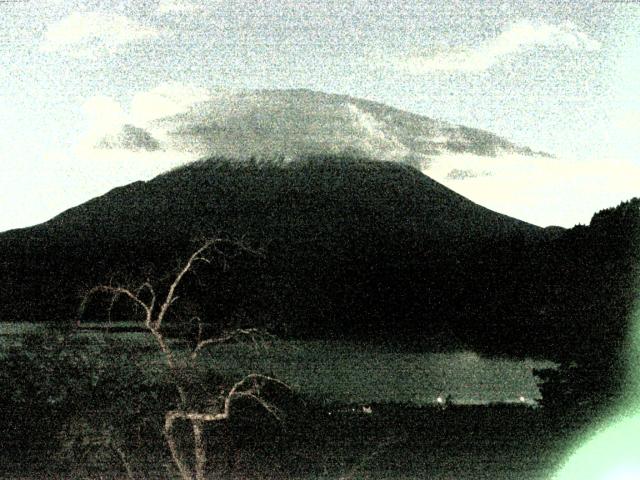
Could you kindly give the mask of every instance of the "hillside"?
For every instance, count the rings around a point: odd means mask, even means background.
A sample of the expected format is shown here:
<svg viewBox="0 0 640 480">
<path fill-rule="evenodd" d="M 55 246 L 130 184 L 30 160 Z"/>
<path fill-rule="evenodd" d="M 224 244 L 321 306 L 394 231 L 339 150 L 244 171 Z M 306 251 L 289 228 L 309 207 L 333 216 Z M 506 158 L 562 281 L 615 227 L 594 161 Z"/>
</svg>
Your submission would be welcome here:
<svg viewBox="0 0 640 480">
<path fill-rule="evenodd" d="M 558 166 L 567 164 L 567 159 L 553 159 L 548 155 L 514 143 L 496 134 L 395 108 L 381 103 L 354 97 L 300 89 L 281 90 L 215 91 L 203 97 L 195 103 L 183 106 L 179 113 L 158 113 L 156 118 L 144 121 L 134 115 L 124 125 L 116 126 L 102 137 L 92 138 L 94 150 L 87 152 L 88 157 L 102 158 L 106 156 L 126 170 L 125 158 L 143 164 L 148 157 L 149 169 L 160 173 L 159 163 L 167 164 L 169 158 L 199 158 L 222 157 L 241 159 L 256 158 L 280 158 L 287 161 L 318 155 L 338 155 L 359 156 L 409 165 L 464 196 L 491 209 L 543 226 L 554 224 L 569 226 L 578 222 L 556 221 L 564 215 L 548 197 L 541 198 L 536 205 L 526 201 L 527 196 L 553 181 L 554 175 L 544 177 L 544 172 L 554 171 L 560 176 L 565 175 Z M 594 210 L 585 206 L 582 213 L 588 215 Z M 166 100 L 161 95 L 157 100 L 162 103 Z M 558 211 L 549 212 L 549 206 Z"/>
<path fill-rule="evenodd" d="M 604 159 L 588 162 L 570 158 L 558 158 L 512 141 L 494 133 L 414 113 L 372 101 L 349 96 L 295 89 L 296 90 L 218 91 L 210 92 L 195 103 L 182 106 L 181 113 L 157 112 L 157 118 L 144 120 L 133 115 L 122 125 L 115 125 L 102 137 L 86 139 L 92 146 L 76 163 L 101 165 L 105 174 L 109 174 L 108 165 L 118 165 L 118 180 L 113 186 L 149 178 L 190 159 L 218 157 L 241 159 L 255 158 L 291 161 L 309 156 L 334 155 L 360 156 L 412 166 L 452 190 L 487 208 L 540 226 L 557 225 L 567 227 L 588 223 L 593 213 L 636 195 L 637 189 L 631 180 L 638 173 L 634 167 L 621 164 L 612 170 Z M 596 190 L 585 185 L 601 185 Z M 106 190 L 95 190 L 95 195 Z M 429 111 L 424 105 L 420 110 Z"/>
<path fill-rule="evenodd" d="M 149 278 L 162 282 L 195 247 L 197 240 L 216 234 L 241 239 L 264 250 L 264 257 L 241 256 L 232 260 L 226 273 L 217 268 L 201 271 L 186 283 L 172 321 L 185 321 L 196 313 L 216 327 L 263 324 L 279 334 L 302 338 L 332 338 L 348 336 L 417 348 L 470 348 L 480 352 L 520 357 L 583 358 L 597 350 L 599 368 L 610 364 L 626 333 L 627 315 L 633 298 L 634 246 L 638 209 L 634 201 L 596 215 L 590 227 L 542 229 L 480 207 L 406 165 L 344 157 L 316 157 L 297 162 L 261 162 L 206 160 L 168 172 L 152 180 L 121 187 L 66 212 L 39 226 L 0 234 L 0 248 L 4 253 L 0 295 L 1 315 L 4 320 L 73 322 L 84 291 L 94 284 L 109 282 L 130 284 Z M 121 306 L 119 315 L 132 315 Z"/>
<path fill-rule="evenodd" d="M 467 200 L 411 168 L 397 164 L 349 159 L 316 159 L 288 164 L 204 161 L 164 174 L 147 183 L 139 182 L 118 189 L 68 211 L 37 227 L 4 233 L 0 238 L 5 256 L 6 272 L 13 277 L 3 292 L 3 317 L 25 320 L 69 320 L 74 316 L 81 288 L 122 273 L 133 275 L 153 265 L 157 275 L 162 275 L 194 245 L 190 241 L 220 232 L 235 239 L 241 237 L 266 249 L 266 259 L 247 263 L 247 269 L 261 269 L 262 281 L 240 292 L 248 303 L 247 292 L 277 295 L 281 309 L 293 317 L 297 305 L 299 319 L 291 318 L 285 323 L 317 322 L 321 325 L 333 321 L 356 325 L 360 317 L 394 323 L 396 318 L 424 318 L 423 310 L 437 307 L 440 296 L 451 294 L 451 280 L 441 276 L 459 261 L 458 255 L 516 238 L 534 242 L 545 237 L 544 230 L 490 211 Z M 241 267 L 236 265 L 229 276 L 240 275 Z M 312 318 L 328 308 L 327 318 Z"/>
</svg>

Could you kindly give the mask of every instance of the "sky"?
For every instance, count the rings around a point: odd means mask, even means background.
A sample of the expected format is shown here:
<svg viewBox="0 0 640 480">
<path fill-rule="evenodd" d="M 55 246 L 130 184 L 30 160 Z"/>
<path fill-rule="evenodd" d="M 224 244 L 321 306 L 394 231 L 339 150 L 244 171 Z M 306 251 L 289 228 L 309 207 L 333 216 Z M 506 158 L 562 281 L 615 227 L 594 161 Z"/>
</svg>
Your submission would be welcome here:
<svg viewBox="0 0 640 480">
<path fill-rule="evenodd" d="M 212 1 L 166 0 L 114 1 L 0 0 L 0 231 L 35 224 L 117 186 L 153 176 L 195 158 L 188 152 L 147 148 L 133 150 L 94 148 L 97 141 L 124 124 L 139 125 L 182 112 L 191 105 L 226 91 L 302 88 L 374 100 L 411 112 L 493 132 L 517 144 L 553 154 L 555 158 L 536 165 L 534 169 L 508 165 L 509 175 L 465 183 L 459 191 L 472 199 L 503 212 L 527 216 L 530 209 L 509 210 L 510 205 L 547 198 L 527 220 L 541 225 L 587 223 L 589 218 L 582 204 L 589 203 L 589 209 L 609 207 L 635 194 L 640 195 L 640 34 L 640 2 L 627 0 L 567 1 L 364 1 Z"/>
</svg>

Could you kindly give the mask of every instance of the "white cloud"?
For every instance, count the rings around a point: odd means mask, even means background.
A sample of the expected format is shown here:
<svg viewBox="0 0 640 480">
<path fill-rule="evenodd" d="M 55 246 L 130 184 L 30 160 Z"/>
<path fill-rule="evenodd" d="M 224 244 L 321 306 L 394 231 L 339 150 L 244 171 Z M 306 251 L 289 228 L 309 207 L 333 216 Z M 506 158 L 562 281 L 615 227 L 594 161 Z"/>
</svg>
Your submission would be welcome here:
<svg viewBox="0 0 640 480">
<path fill-rule="evenodd" d="M 175 82 L 163 83 L 157 87 L 145 92 L 140 92 L 136 94 L 132 100 L 131 107 L 131 116 L 134 123 L 142 123 L 177 114 L 186 110 L 192 105 L 201 101 L 205 101 L 211 98 L 211 94 L 209 90 L 202 88 Z"/>
<path fill-rule="evenodd" d="M 98 148 L 115 149 L 123 149 L 137 152 L 142 151 L 157 151 L 161 149 L 159 141 L 152 136 L 147 130 L 130 124 L 124 124 L 117 135 L 108 135 L 99 140 L 97 144 Z"/>
<path fill-rule="evenodd" d="M 145 125 L 131 125 L 131 115 L 116 101 L 108 97 L 99 96 L 88 99 L 84 106 L 87 122 L 87 130 L 70 152 L 52 152 L 48 161 L 56 165 L 57 174 L 64 176 L 68 196 L 77 203 L 104 193 L 117 186 L 140 180 L 147 180 L 172 168 L 178 167 L 196 159 L 193 154 L 173 149 L 164 142 L 156 140 L 157 131 Z M 123 136 L 132 131 L 145 134 L 153 143 L 152 149 Z"/>
<path fill-rule="evenodd" d="M 556 225 L 570 227 L 578 223 L 588 224 L 593 214 L 601 209 L 611 207 L 640 194 L 638 182 L 640 175 L 640 164 L 612 159 L 581 161 L 563 158 L 551 158 L 539 156 L 525 156 L 510 154 L 482 158 L 480 163 L 477 156 L 469 154 L 446 154 L 437 157 L 424 173 L 464 196 L 488 208 L 541 226 Z M 479 168 L 492 174 L 455 178 L 447 177 L 451 169 L 467 169 L 475 171 Z"/>
<path fill-rule="evenodd" d="M 618 129 L 626 133 L 631 134 L 635 134 L 637 135 L 640 131 L 640 111 L 628 110 L 630 111 L 625 111 L 615 114 L 614 112 L 614 120 L 613 124 Z"/>
<path fill-rule="evenodd" d="M 159 36 L 159 31 L 152 27 L 143 25 L 125 16 L 114 14 L 95 12 L 76 12 L 48 26 L 40 46 L 42 52 L 63 52 L 69 55 L 79 57 L 100 53 L 111 53 L 126 44 L 151 39 Z"/>
<path fill-rule="evenodd" d="M 579 31 L 576 25 L 570 22 L 559 25 L 551 25 L 546 23 L 523 20 L 512 25 L 497 36 L 474 48 L 455 48 L 451 50 L 430 55 L 414 55 L 403 58 L 396 61 L 396 66 L 412 73 L 418 74 L 430 71 L 465 71 L 469 72 L 486 70 L 509 56 L 516 55 L 535 48 L 582 50 L 587 51 L 595 51 L 601 48 L 600 42 Z"/>
<path fill-rule="evenodd" d="M 162 14 L 177 13 L 195 13 L 204 10 L 204 7 L 201 5 L 197 5 L 187 0 L 160 0 L 158 7 L 158 12 Z"/>
<path fill-rule="evenodd" d="M 83 110 L 88 121 L 89 131 L 94 135 L 102 135 L 114 133 L 126 122 L 127 116 L 124 110 L 120 104 L 112 98 L 101 95 L 88 98 L 83 105 Z"/>
<path fill-rule="evenodd" d="M 520 154 L 497 148 L 495 157 L 474 153 L 455 153 L 441 144 L 437 149 L 441 154 L 430 153 L 421 146 L 461 139 L 455 131 L 432 127 L 426 132 L 420 123 L 399 128 L 395 118 L 380 114 L 355 101 L 346 101 L 340 97 L 321 103 L 311 94 L 288 95 L 263 92 L 232 94 L 176 83 L 168 83 L 135 95 L 127 108 L 107 97 L 92 97 L 85 104 L 88 131 L 74 153 L 82 162 L 82 173 L 96 189 L 151 175 L 206 155 L 228 155 L 242 158 L 254 154 L 281 154 L 292 157 L 300 154 L 351 151 L 355 150 L 371 154 L 374 158 L 404 162 L 408 158 L 421 160 L 424 173 L 473 201 L 493 210 L 542 226 L 554 224 L 569 227 L 577 223 L 589 223 L 594 212 L 639 195 L 640 164 L 610 160 L 579 161 L 563 158 Z M 634 117 L 628 119 L 629 126 L 634 125 Z"/>
<path fill-rule="evenodd" d="M 351 140 L 354 145 L 362 144 L 363 152 L 380 158 L 387 159 L 401 158 L 410 152 L 394 134 L 390 130 L 384 122 L 380 121 L 372 114 L 361 109 L 356 105 L 352 103 L 347 103 L 347 110 L 352 119 L 352 124 L 355 129 L 356 134 L 361 134 Z"/>
<path fill-rule="evenodd" d="M 154 120 L 178 114 L 185 111 L 198 102 L 211 99 L 211 93 L 207 89 L 175 82 L 161 84 L 150 90 L 135 93 L 132 99 L 130 108 L 126 109 L 117 101 L 110 97 L 99 95 L 88 98 L 83 105 L 87 128 L 80 142 L 86 148 L 94 148 L 106 138 L 122 135 L 123 129 L 143 129 L 152 135 L 162 139 L 166 138 L 165 128 L 154 124 Z"/>
<path fill-rule="evenodd" d="M 102 192 L 121 184 L 140 179 L 148 179 L 168 169 L 196 160 L 196 155 L 174 147 L 167 137 L 167 127 L 154 123 L 155 119 L 178 114 L 189 109 L 193 104 L 205 99 L 210 99 L 211 95 L 208 90 L 175 82 L 162 84 L 155 88 L 134 94 L 130 107 L 126 108 L 113 98 L 100 95 L 88 98 L 83 105 L 86 120 L 86 130 L 71 153 L 72 158 L 77 159 L 77 163 L 71 163 L 72 167 L 67 176 L 71 178 L 78 178 L 79 185 L 85 180 L 90 187 L 87 192 Z"/>
</svg>

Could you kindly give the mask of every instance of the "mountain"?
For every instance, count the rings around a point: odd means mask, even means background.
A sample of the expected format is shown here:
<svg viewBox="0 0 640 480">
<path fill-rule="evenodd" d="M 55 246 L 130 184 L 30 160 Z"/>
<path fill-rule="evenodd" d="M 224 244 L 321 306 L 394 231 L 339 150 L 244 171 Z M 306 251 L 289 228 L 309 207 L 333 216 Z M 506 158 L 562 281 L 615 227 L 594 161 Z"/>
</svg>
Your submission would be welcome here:
<svg viewBox="0 0 640 480">
<path fill-rule="evenodd" d="M 621 162 L 613 169 L 605 159 L 591 162 L 552 157 L 488 132 L 412 113 L 371 101 L 348 96 L 301 90 L 261 90 L 254 91 L 202 93 L 198 102 L 188 105 L 182 104 L 178 93 L 158 92 L 132 100 L 130 117 L 118 128 L 114 124 L 107 134 L 86 139 L 93 148 L 85 152 L 88 164 L 118 165 L 120 185 L 142 177 L 130 172 L 148 169 L 146 179 L 188 159 L 219 157 L 238 158 L 281 158 L 287 161 L 314 155 L 349 155 L 396 162 L 411 166 L 458 193 L 488 208 L 541 226 L 554 225 L 569 226 L 588 222 L 593 212 L 637 194 L 637 186 L 630 180 L 640 172 L 638 168 Z"/>
<path fill-rule="evenodd" d="M 240 159 L 255 158 L 279 158 L 290 160 L 317 155 L 349 155 L 396 162 L 414 167 L 460 194 L 490 208 L 540 225 L 557 224 L 570 224 L 557 209 L 544 208 L 554 204 L 548 193 L 535 203 L 528 200 L 529 192 L 548 188 L 554 177 L 566 175 L 559 166 L 568 164 L 566 160 L 558 163 L 548 155 L 514 143 L 488 132 L 404 111 L 372 101 L 347 96 L 304 90 L 260 90 L 233 92 L 225 91 L 203 95 L 199 101 L 189 106 L 182 105 L 179 114 L 170 108 L 143 108 L 139 105 L 166 105 L 171 99 L 161 94 L 132 104 L 133 112 L 129 122 L 92 141 L 98 156 L 108 154 L 117 162 L 136 154 L 154 157 L 167 163 L 172 154 L 194 158 L 223 157 Z M 145 119 L 145 111 L 157 109 L 154 119 Z M 594 211 L 587 208 L 586 215 Z"/>
<path fill-rule="evenodd" d="M 465 348 L 488 354 L 588 362 L 604 389 L 616 373 L 634 299 L 640 240 L 639 200 L 595 214 L 590 226 L 543 229 L 491 211 L 468 200 L 407 165 L 343 156 L 301 158 L 297 162 L 205 160 L 165 173 L 147 182 L 135 182 L 65 212 L 42 225 L 0 234 L 3 267 L 0 276 L 0 314 L 3 320 L 73 322 L 86 289 L 100 283 L 138 285 L 147 278 L 166 288 L 168 276 L 198 245 L 198 240 L 216 235 L 239 239 L 264 250 L 264 256 L 243 255 L 232 259 L 226 271 L 215 265 L 187 278 L 170 322 L 183 322 L 197 314 L 215 328 L 263 325 L 280 334 L 300 338 L 351 338 L 395 344 L 402 348 Z M 93 319 L 104 318 L 105 306 L 99 298 L 86 314 Z M 128 318 L 135 314 L 121 301 L 113 313 Z"/>
<path fill-rule="evenodd" d="M 153 264 L 158 276 L 173 268 L 176 257 L 184 257 L 193 246 L 190 240 L 220 232 L 232 238 L 242 238 L 266 248 L 266 260 L 246 263 L 248 269 L 263 268 L 264 284 L 251 287 L 267 293 L 282 292 L 278 299 L 291 318 L 284 323 L 315 322 L 322 326 L 345 316 L 355 326 L 364 317 L 386 322 L 419 314 L 422 309 L 440 308 L 438 298 L 449 294 L 451 280 L 441 276 L 460 262 L 459 256 L 511 241 L 535 242 L 547 236 L 544 230 L 480 207 L 406 165 L 350 158 L 315 158 L 289 163 L 206 160 L 171 171 L 148 182 L 139 182 L 120 188 L 66 212 L 41 225 L 0 235 L 9 281 L 5 281 L 2 298 L 3 318 L 65 321 L 74 318 L 80 287 L 108 280 L 110 275 L 138 273 Z M 327 315 L 304 311 L 320 302 Z M 290 304 L 300 302 L 297 320 Z M 370 296 L 370 308 L 361 311 L 361 304 Z"/>
</svg>

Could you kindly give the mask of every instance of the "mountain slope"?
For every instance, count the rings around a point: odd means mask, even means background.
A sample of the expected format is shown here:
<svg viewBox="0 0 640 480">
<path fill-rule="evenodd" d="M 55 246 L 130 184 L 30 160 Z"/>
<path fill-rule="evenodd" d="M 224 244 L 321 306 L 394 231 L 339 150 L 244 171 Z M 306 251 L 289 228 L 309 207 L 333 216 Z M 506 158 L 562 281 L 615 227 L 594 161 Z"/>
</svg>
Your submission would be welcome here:
<svg viewBox="0 0 640 480">
<path fill-rule="evenodd" d="M 250 303 L 275 294 L 274 304 L 283 311 L 259 314 L 269 316 L 286 315 L 287 329 L 298 328 L 305 335 L 336 327 L 330 323 L 345 322 L 346 330 L 360 330 L 363 324 L 377 323 L 389 326 L 401 320 L 419 331 L 424 317 L 420 310 L 436 309 L 441 315 L 449 309 L 443 299 L 463 287 L 453 282 L 451 268 L 460 269 L 462 257 L 517 241 L 534 243 L 547 236 L 544 230 L 480 207 L 411 168 L 392 163 L 329 157 L 284 164 L 207 160 L 164 174 L 147 183 L 139 182 L 118 189 L 68 211 L 37 227 L 4 233 L 0 238 L 5 257 L 5 270 L 10 277 L 2 291 L 3 318 L 66 321 L 74 316 L 80 289 L 124 272 L 135 277 L 152 265 L 159 277 L 174 267 L 176 258 L 185 256 L 193 246 L 190 240 L 220 232 L 232 238 L 244 237 L 251 243 L 266 246 L 266 260 L 245 261 L 230 272 L 231 277 L 252 271 L 251 289 L 237 284 L 226 303 L 240 302 L 245 310 L 257 309 Z M 243 290 L 254 290 L 256 299 L 238 300 Z M 477 265 L 477 276 L 487 266 Z M 476 276 L 466 274 L 466 281 Z"/>
<path fill-rule="evenodd" d="M 84 291 L 95 284 L 109 282 L 136 285 L 147 278 L 162 287 L 180 259 L 185 259 L 201 239 L 216 234 L 240 239 L 264 249 L 264 257 L 242 256 L 233 259 L 225 273 L 217 266 L 202 268 L 184 284 L 170 322 L 182 322 L 197 314 L 215 328 L 264 325 L 283 335 L 298 337 L 342 338 L 346 336 L 418 348 L 468 348 L 482 353 L 583 362 L 590 390 L 605 389 L 620 379 L 621 352 L 636 291 L 640 229 L 638 200 L 595 215 L 591 225 L 568 230 L 539 228 L 480 207 L 406 165 L 341 157 L 318 157 L 294 163 L 205 160 L 170 172 L 149 181 L 130 184 L 70 210 L 39 226 L 0 234 L 3 268 L 0 274 L 0 315 L 4 320 L 69 322 L 75 319 Z M 90 318 L 102 319 L 107 306 L 100 299 L 87 310 Z M 113 315 L 129 318 L 137 314 L 120 301 Z"/>
<path fill-rule="evenodd" d="M 148 179 L 168 169 L 196 159 L 220 156 L 239 159 L 255 158 L 292 160 L 317 155 L 352 155 L 396 162 L 412 166 L 456 192 L 488 208 L 541 226 L 554 225 L 570 226 L 588 222 L 593 212 L 635 195 L 638 189 L 630 179 L 635 177 L 637 168 L 621 164 L 612 169 L 602 161 L 588 162 L 557 158 L 515 144 L 495 134 L 407 112 L 371 101 L 346 96 L 301 90 L 262 90 L 258 91 L 203 93 L 190 103 L 175 92 L 159 92 L 136 95 L 129 108 L 130 115 L 123 119 L 89 125 L 87 134 L 79 143 L 78 158 L 70 168 L 78 174 L 76 181 L 82 184 L 85 198 L 104 192 L 105 178 L 110 177 L 113 186 L 126 184 L 139 179 Z M 101 186 L 91 190 L 90 184 Z"/>
</svg>

